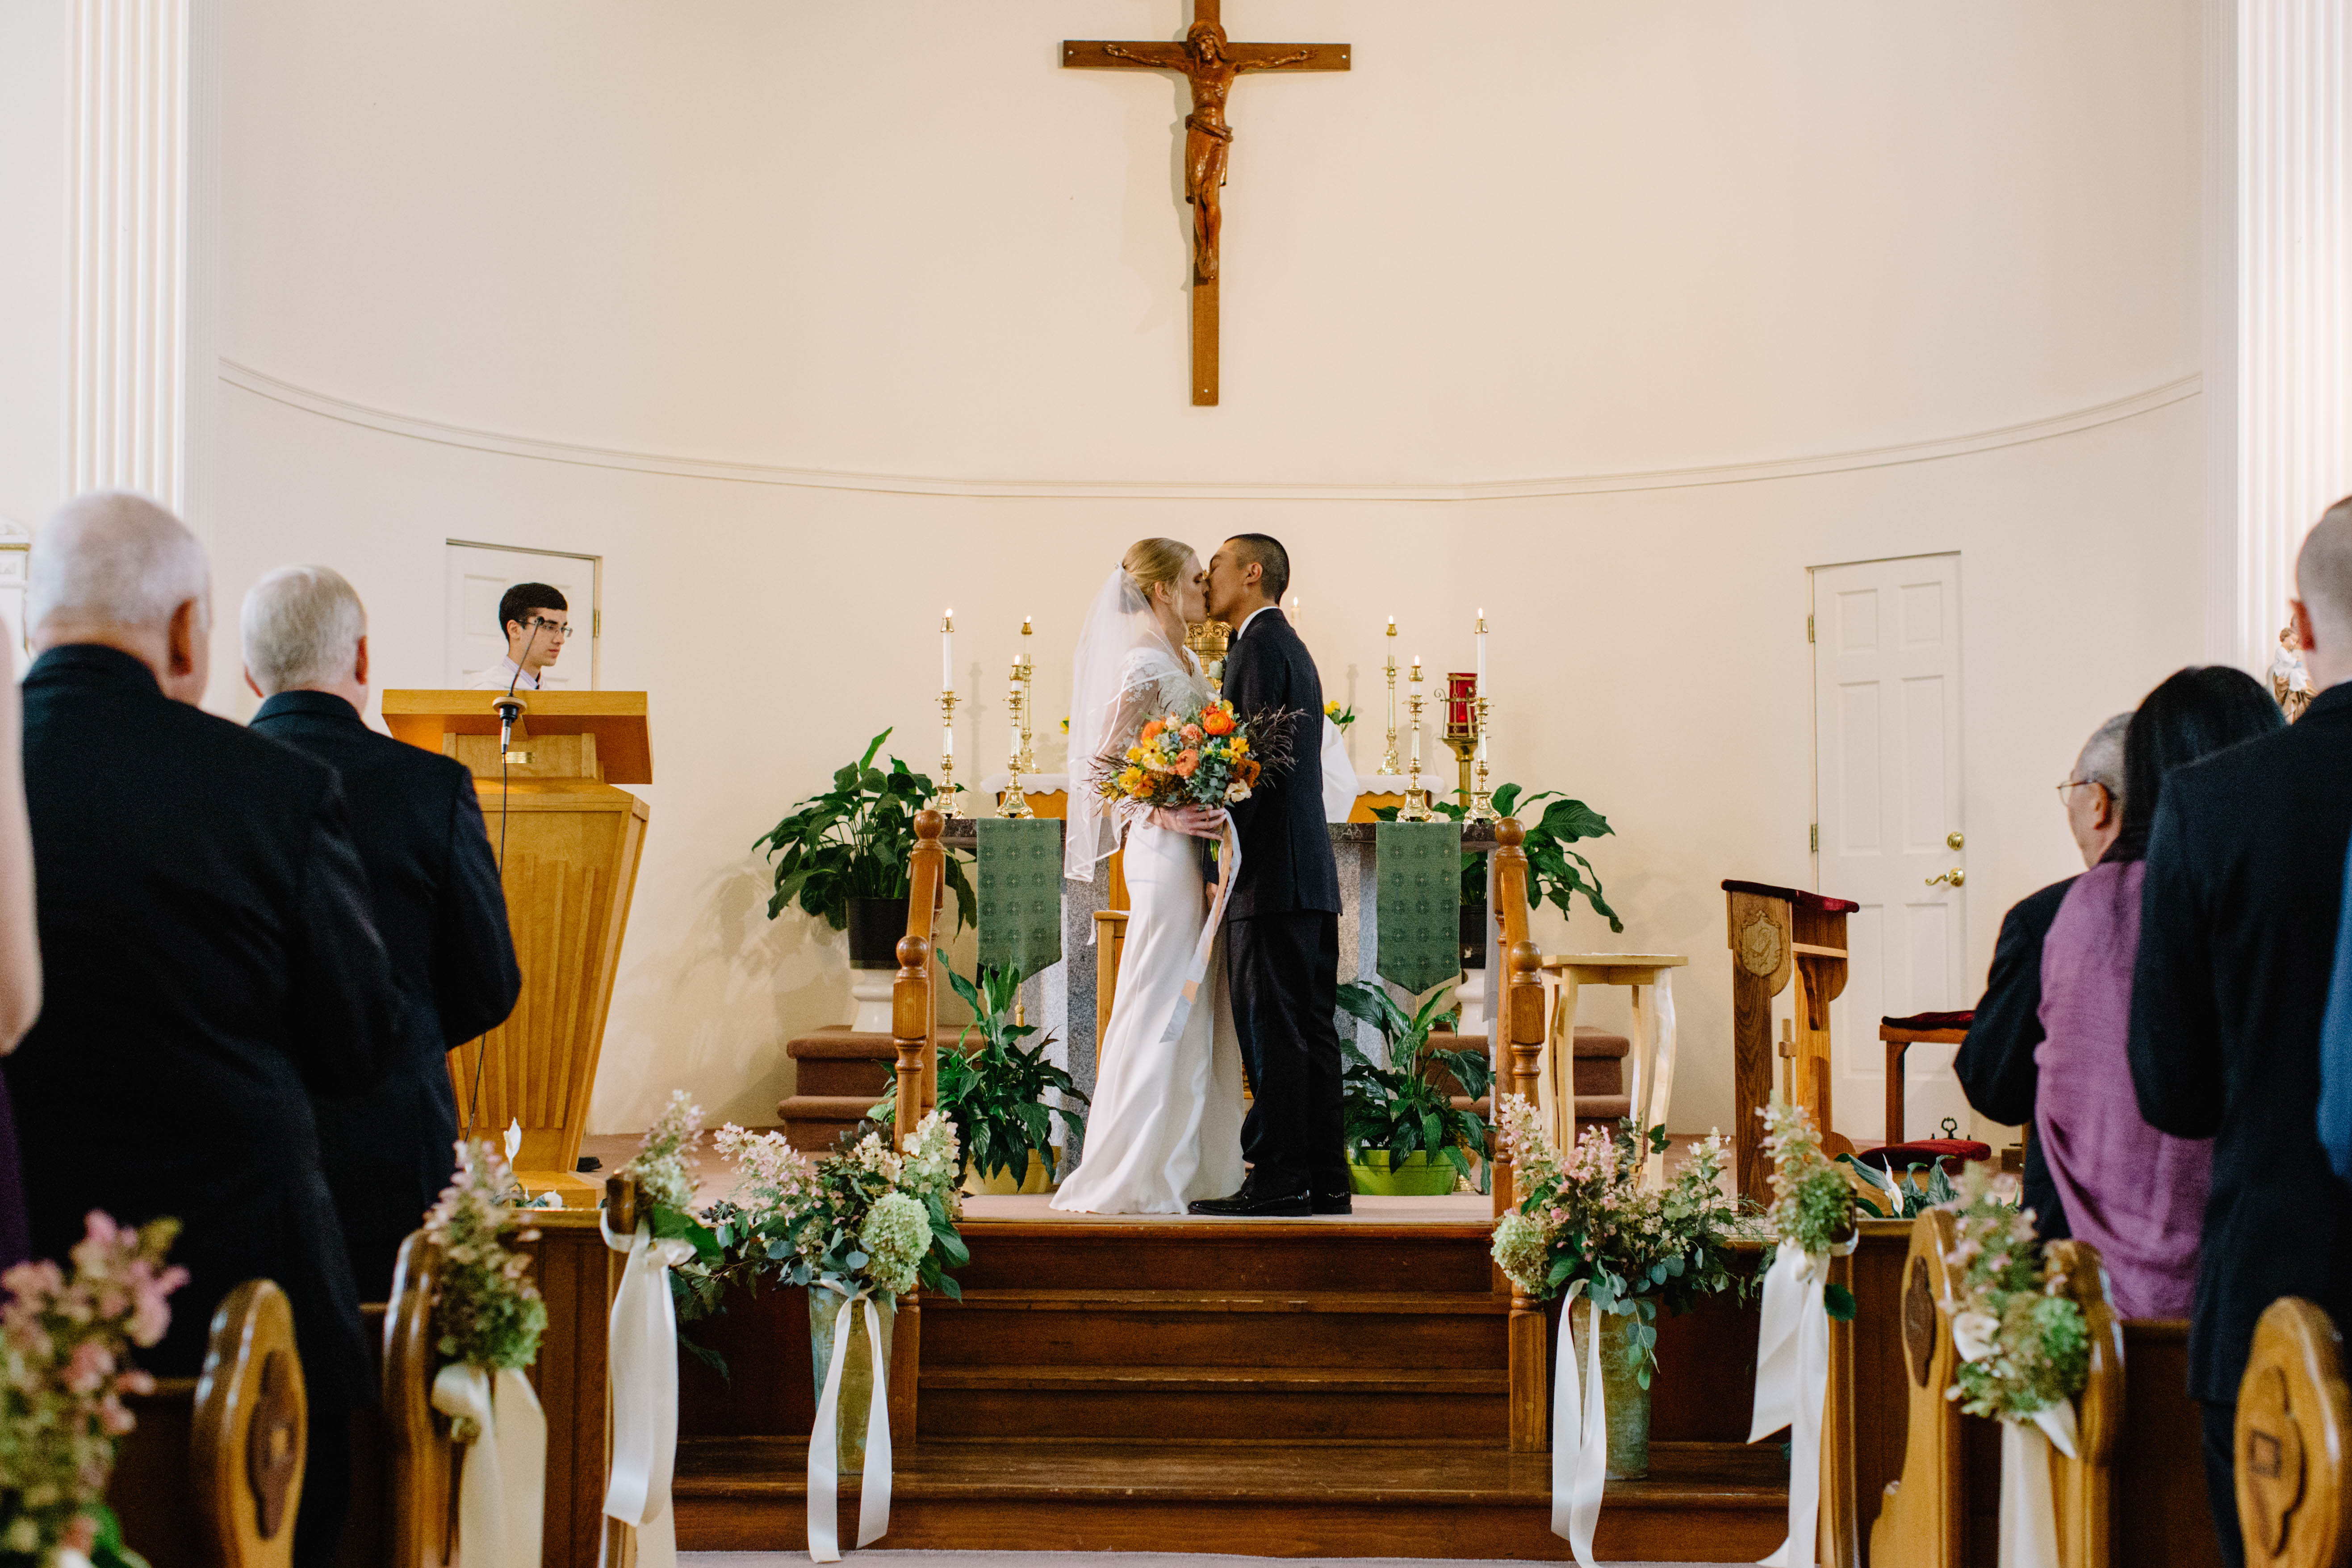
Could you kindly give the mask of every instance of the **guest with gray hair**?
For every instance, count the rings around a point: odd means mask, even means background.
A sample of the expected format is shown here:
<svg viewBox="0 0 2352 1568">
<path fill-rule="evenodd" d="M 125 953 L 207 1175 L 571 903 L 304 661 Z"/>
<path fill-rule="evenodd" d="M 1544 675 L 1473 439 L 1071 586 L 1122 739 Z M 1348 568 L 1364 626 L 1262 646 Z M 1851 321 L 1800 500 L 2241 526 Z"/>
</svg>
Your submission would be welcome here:
<svg viewBox="0 0 2352 1568">
<path fill-rule="evenodd" d="M 266 575 L 246 596 L 241 619 L 247 680 L 263 702 L 251 729 L 331 765 L 340 776 L 373 894 L 375 921 L 389 952 L 394 979 L 408 1000 L 390 1073 L 380 1086 L 357 1099 L 316 1098 L 326 1170 L 363 1300 L 388 1300 L 398 1247 L 452 1177 L 460 1121 L 447 1054 L 500 1024 L 513 1009 L 520 984 L 499 876 L 471 777 L 462 763 L 380 733 L 362 721 L 372 668 L 365 611 L 351 584 L 324 565 L 290 565 Z"/>
<path fill-rule="evenodd" d="M 2042 955 L 2045 939 L 2075 878 L 2072 876 L 2032 893 L 2008 910 L 2001 923 L 1985 991 L 1954 1061 L 1954 1071 L 1972 1109 L 2003 1125 L 2030 1125 L 2034 1119 L 2038 1076 L 2034 1053 L 2045 1037 L 2042 1018 Z M 2124 742 L 2133 715 L 2124 711 L 2104 721 L 2084 743 L 2067 776 L 2057 787 L 2069 828 L 2086 868 L 2098 863 L 2122 830 Z M 2035 1215 L 2038 1233 L 2045 1241 L 2067 1237 L 2070 1228 L 2041 1143 L 2029 1141 L 2021 1180 L 2021 1203 Z"/>
<path fill-rule="evenodd" d="M 276 1280 L 290 1300 L 310 1412 L 307 1469 L 294 1556 L 305 1568 L 331 1563 L 341 1538 L 351 1410 L 373 1399 L 372 1368 L 348 1258 L 327 1184 L 310 1096 L 364 1091 L 381 1076 L 402 1006 L 371 913 L 370 891 L 332 769 L 195 706 L 208 678 L 209 573 L 202 545 L 175 517 L 142 496 L 100 491 L 69 501 L 37 534 L 31 552 L 26 618 L 37 658 L 24 681 L 24 761 L 47 996 L 42 1016 L 4 1069 L 20 1119 L 33 1247 L 38 1257 L 65 1258 L 93 1208 L 131 1226 L 171 1215 L 184 1223 L 172 1258 L 191 1271 L 163 1342 L 140 1358 L 156 1374 L 194 1376 L 201 1369 L 212 1312 L 230 1289 L 255 1277 Z"/>
</svg>

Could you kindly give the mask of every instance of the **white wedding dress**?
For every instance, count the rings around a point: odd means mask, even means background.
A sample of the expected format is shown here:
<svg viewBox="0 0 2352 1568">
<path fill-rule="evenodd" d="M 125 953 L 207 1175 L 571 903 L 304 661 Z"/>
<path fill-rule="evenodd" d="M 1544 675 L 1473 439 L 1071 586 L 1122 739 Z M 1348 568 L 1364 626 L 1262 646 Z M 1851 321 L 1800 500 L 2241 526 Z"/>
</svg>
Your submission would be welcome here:
<svg viewBox="0 0 2352 1568">
<path fill-rule="evenodd" d="M 1204 873 L 1209 841 L 1155 826 L 1128 810 L 1123 843 L 1129 910 L 1111 1016 L 1101 1043 L 1097 1081 L 1088 1110 L 1081 1163 L 1051 1202 L 1056 1210 L 1107 1214 L 1182 1214 L 1192 1200 L 1231 1194 L 1242 1185 L 1243 1072 L 1224 984 L 1222 942 L 1208 928 L 1223 912 Z M 1154 638 L 1127 651 L 1118 663 L 1118 699 L 1107 706 L 1096 758 L 1121 757 L 1143 723 L 1154 714 L 1204 700 L 1211 692 L 1193 658 Z M 1087 785 L 1074 778 L 1073 799 Z"/>
</svg>

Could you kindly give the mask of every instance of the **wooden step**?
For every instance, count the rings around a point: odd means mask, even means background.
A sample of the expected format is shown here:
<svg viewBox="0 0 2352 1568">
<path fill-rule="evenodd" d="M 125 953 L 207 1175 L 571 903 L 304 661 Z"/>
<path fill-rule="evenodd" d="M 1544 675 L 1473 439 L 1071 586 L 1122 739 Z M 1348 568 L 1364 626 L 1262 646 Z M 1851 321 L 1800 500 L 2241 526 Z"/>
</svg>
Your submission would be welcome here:
<svg viewBox="0 0 2352 1568">
<path fill-rule="evenodd" d="M 1306 1220 L 1131 1221 L 1106 1218 L 1042 1222 L 968 1220 L 962 1230 L 973 1259 L 957 1277 L 965 1290 L 1067 1289 L 1269 1292 L 1477 1293 L 1492 1289 L 1490 1223 L 1337 1223 Z"/>
<path fill-rule="evenodd" d="M 1134 1441 L 1169 1434 L 1246 1433 L 1261 1439 L 1387 1439 L 1398 1432 L 1440 1433 L 1444 1440 L 1500 1445 L 1507 1440 L 1507 1373 L 1501 1368 L 1480 1371 L 1150 1365 L 1080 1367 L 1042 1366 L 932 1367 L 926 1363 L 919 1381 L 922 1432 L 944 1439 L 1048 1432 L 1069 1437 Z"/>
<path fill-rule="evenodd" d="M 1043 1541 L 1064 1552 L 1170 1551 L 1307 1557 L 1397 1556 L 1564 1560 L 1568 1543 L 1550 1533 L 1550 1456 L 1460 1443 L 1440 1421 L 1348 1442 L 1171 1441 L 1165 1434 L 1135 1444 L 1081 1439 L 947 1441 L 927 1435 L 897 1449 L 890 1527 L 878 1548 L 1035 1551 Z M 1786 1467 L 1776 1444 L 1654 1443 L 1648 1479 L 1608 1483 L 1597 1531 L 1596 1554 L 1612 1561 L 1754 1563 L 1786 1533 Z M 805 1544 L 805 1440 L 794 1438 L 690 1438 L 680 1441 L 673 1495 L 681 1550 L 800 1552 Z M 841 1540 L 856 1539 L 857 1478 L 843 1478 Z"/>
<path fill-rule="evenodd" d="M 1190 1366 L 1275 1367 L 1436 1366 L 1492 1369 L 1507 1365 L 1507 1298 L 1489 1293 L 1331 1292 L 1312 1294 L 1015 1289 L 966 1291 L 962 1301 L 927 1300 L 922 1350 L 926 1370 L 1045 1363 L 1075 1367 L 1114 1365 L 1132 1360 L 1141 1346 L 1167 1363 Z"/>
</svg>

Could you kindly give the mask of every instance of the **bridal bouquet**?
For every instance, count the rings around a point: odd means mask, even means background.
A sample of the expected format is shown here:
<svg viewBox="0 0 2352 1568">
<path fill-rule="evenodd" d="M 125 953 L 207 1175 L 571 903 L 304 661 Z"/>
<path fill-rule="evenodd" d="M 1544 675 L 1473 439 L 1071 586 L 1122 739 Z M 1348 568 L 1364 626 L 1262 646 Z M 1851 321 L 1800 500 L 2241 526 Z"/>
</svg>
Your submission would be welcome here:
<svg viewBox="0 0 2352 1568">
<path fill-rule="evenodd" d="M 135 1423 L 121 1396 L 152 1392 L 153 1380 L 128 1362 L 128 1350 L 158 1343 L 170 1321 L 166 1297 L 187 1280 L 186 1270 L 163 1263 L 179 1222 L 162 1218 L 136 1230 L 117 1226 L 105 1213 L 89 1214 L 86 1237 L 70 1250 L 71 1275 L 47 1260 L 17 1265 L 0 1279 L 7 1301 L 0 1310 L 0 1556 L 59 1564 L 121 1565 L 140 1562 L 122 1543 L 118 1521 L 104 1500 L 118 1441 Z"/>
<path fill-rule="evenodd" d="M 1248 726 L 1237 715 L 1231 701 L 1218 700 L 1184 710 L 1171 711 L 1149 720 L 1125 754 L 1125 765 L 1098 782 L 1099 794 L 1113 802 L 1131 800 L 1153 806 L 1202 805 L 1219 807 L 1248 799 L 1262 770 Z"/>
</svg>

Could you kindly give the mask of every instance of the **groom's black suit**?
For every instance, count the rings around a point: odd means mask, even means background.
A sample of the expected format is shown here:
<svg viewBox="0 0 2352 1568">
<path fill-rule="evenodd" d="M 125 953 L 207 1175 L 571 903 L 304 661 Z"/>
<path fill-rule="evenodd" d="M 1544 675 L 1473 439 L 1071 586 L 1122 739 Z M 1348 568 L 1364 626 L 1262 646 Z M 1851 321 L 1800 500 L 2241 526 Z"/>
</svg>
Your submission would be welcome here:
<svg viewBox="0 0 2352 1568">
<path fill-rule="evenodd" d="M 1265 767 L 1252 796 L 1231 810 L 1241 848 L 1241 865 L 1226 907 L 1229 990 L 1236 1029 L 1255 1096 L 1243 1130 L 1243 1148 L 1259 1191 L 1346 1194 L 1349 1187 L 1341 1134 L 1341 1052 L 1335 1024 L 1339 879 L 1325 821 L 1319 746 L 1323 702 L 1316 665 L 1280 609 L 1271 607 L 1248 620 L 1227 657 L 1222 690 L 1246 723 L 1277 712 L 1289 715 L 1291 758 L 1280 767 Z"/>
</svg>

